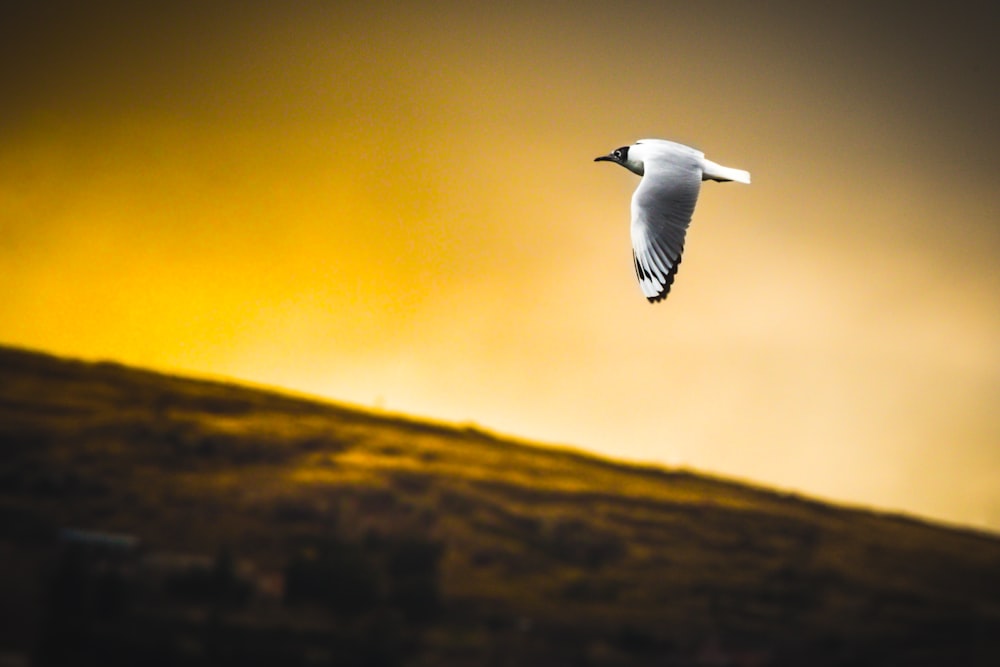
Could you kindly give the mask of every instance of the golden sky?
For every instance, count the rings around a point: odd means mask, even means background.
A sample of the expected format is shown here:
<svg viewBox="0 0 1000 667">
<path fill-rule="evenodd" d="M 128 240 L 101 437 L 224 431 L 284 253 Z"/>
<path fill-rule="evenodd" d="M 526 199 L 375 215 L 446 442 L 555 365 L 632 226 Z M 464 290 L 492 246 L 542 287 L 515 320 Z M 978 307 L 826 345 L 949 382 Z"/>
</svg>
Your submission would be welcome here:
<svg viewBox="0 0 1000 667">
<path fill-rule="evenodd" d="M 6 3 L 0 14 L 0 277 L 0 342 L 58 353 L 245 380 L 591 450 L 615 457 L 682 465 L 828 498 L 1000 530 L 1000 239 L 998 58 L 988 4 L 949 5 L 930 13 L 909 3 L 806 8 L 800 3 L 507 3 L 499 10 L 468 3 L 65 3 Z M 683 264 L 668 301 L 650 306 L 638 290 L 631 263 L 628 216 L 635 176 L 592 158 L 643 137 L 669 138 L 697 146 L 716 162 L 752 171 L 753 185 L 705 183 L 690 231 Z"/>
</svg>

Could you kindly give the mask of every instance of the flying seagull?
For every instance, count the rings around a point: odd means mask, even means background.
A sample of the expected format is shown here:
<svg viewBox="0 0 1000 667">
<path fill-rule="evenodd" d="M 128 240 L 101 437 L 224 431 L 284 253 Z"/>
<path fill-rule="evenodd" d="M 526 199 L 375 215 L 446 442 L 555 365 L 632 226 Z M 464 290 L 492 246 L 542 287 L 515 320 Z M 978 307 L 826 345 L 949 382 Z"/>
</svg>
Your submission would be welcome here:
<svg viewBox="0 0 1000 667">
<path fill-rule="evenodd" d="M 658 139 L 643 139 L 630 146 L 622 147 L 594 160 L 614 162 L 642 177 L 631 201 L 631 234 L 635 269 L 641 290 L 651 304 L 666 298 L 680 263 L 686 234 L 703 180 L 732 181 L 750 184 L 750 172 L 722 166 L 705 158 L 702 152 L 682 144 Z"/>
</svg>

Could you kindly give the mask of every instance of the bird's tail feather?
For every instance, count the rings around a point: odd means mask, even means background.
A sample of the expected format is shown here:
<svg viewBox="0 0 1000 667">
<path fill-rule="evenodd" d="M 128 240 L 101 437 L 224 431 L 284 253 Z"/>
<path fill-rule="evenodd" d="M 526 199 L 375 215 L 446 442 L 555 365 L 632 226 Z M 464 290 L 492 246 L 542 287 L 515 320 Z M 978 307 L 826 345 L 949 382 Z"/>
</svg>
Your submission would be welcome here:
<svg viewBox="0 0 1000 667">
<path fill-rule="evenodd" d="M 752 180 L 748 171 L 726 167 L 704 159 L 703 176 L 703 180 L 728 181 L 733 181 L 746 184 L 750 184 Z"/>
</svg>

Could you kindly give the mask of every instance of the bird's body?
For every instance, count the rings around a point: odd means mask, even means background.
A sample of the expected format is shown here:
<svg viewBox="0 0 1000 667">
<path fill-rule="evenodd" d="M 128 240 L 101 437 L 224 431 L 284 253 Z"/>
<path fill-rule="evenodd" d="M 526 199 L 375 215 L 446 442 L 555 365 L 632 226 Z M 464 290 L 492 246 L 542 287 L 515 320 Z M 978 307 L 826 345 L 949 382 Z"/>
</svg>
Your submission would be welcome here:
<svg viewBox="0 0 1000 667">
<path fill-rule="evenodd" d="M 631 232 L 635 270 L 643 293 L 650 302 L 660 301 L 667 296 L 680 263 L 686 234 L 703 180 L 732 181 L 750 184 L 750 175 L 746 171 L 725 167 L 706 159 L 701 151 L 678 143 L 656 139 L 644 139 L 630 146 L 617 149 L 607 156 L 598 157 L 595 161 L 612 161 L 643 177 L 631 201 Z"/>
</svg>

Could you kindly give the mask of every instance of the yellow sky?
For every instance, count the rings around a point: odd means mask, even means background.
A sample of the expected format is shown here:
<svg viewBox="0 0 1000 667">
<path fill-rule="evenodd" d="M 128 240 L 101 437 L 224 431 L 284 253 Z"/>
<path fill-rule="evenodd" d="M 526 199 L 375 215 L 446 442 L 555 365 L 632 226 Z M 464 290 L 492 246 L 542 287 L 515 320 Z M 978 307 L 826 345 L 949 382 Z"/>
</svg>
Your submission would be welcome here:
<svg viewBox="0 0 1000 667">
<path fill-rule="evenodd" d="M 827 497 L 1000 530 L 1000 197 L 997 193 L 997 59 L 989 28 L 976 11 L 924 13 L 909 8 L 806 10 L 797 3 L 561 3 L 487 10 L 465 5 L 466 4 L 208 3 L 107 3 L 3 9 L 0 72 L 8 92 L 0 109 L 0 343 L 249 381 L 586 448 L 615 457 L 679 464 Z M 649 135 L 692 143 L 718 162 L 752 171 L 754 185 L 705 184 L 677 280 L 667 302 L 648 305 L 635 284 L 629 248 L 628 203 L 636 177 L 592 157 Z"/>
</svg>

